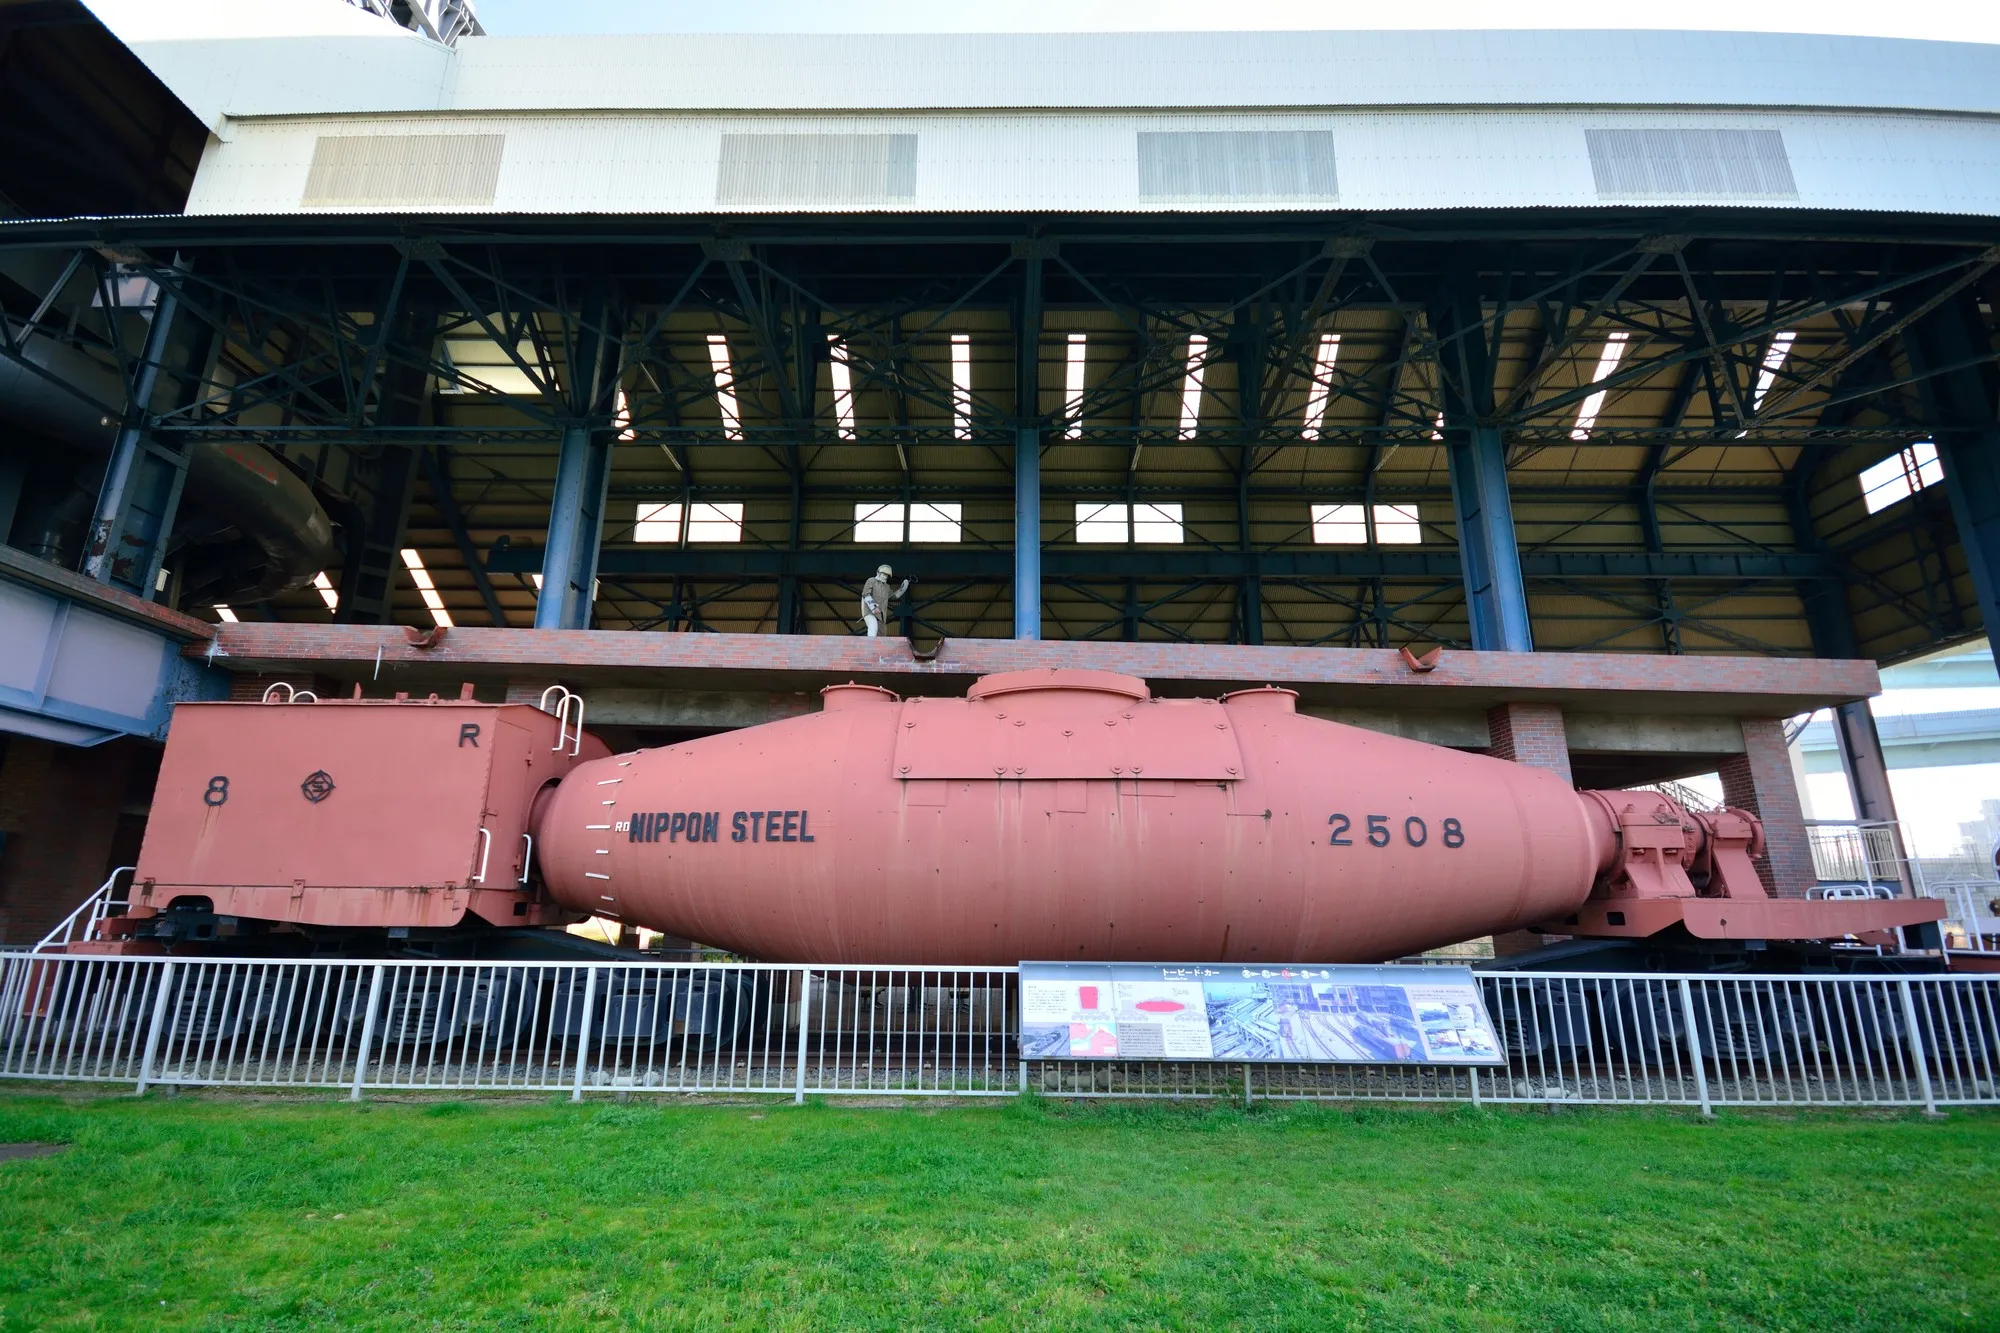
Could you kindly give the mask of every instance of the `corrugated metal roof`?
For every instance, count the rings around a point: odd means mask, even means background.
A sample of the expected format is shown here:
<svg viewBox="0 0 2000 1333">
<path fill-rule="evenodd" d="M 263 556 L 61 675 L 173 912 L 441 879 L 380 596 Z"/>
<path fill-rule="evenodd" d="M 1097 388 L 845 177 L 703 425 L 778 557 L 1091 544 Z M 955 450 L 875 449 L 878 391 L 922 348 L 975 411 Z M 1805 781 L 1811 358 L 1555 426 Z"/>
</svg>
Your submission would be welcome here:
<svg viewBox="0 0 2000 1333">
<path fill-rule="evenodd" d="M 293 118 L 239 122 L 206 153 L 187 208 L 190 213 L 238 215 L 315 211 L 666 214 L 1061 210 L 1111 212 L 1434 209 L 1468 207 L 1584 207 L 1628 203 L 1812 208 L 1976 216 L 2000 216 L 2000 119 L 1906 115 L 1608 110 L 1439 110 L 1207 114 L 1077 112 L 848 116 L 812 115 L 600 114 Z M 1232 192 L 1232 178 L 1218 178 L 1220 194 L 1148 194 L 1140 169 L 1142 135 L 1161 132 L 1228 135 L 1223 144 L 1257 143 L 1253 132 L 1303 131 L 1330 133 L 1338 180 L 1298 177 L 1295 196 Z M 379 138 L 388 149 L 452 138 L 505 140 L 489 196 L 432 190 L 412 167 L 382 177 L 408 183 L 406 198 L 367 193 L 348 200 L 311 189 L 313 161 L 331 138 Z M 819 172 L 770 173 L 757 190 L 745 190 L 723 166 L 723 145 L 771 135 L 789 151 L 819 135 L 830 145 L 914 139 L 914 169 L 874 195 L 828 185 Z M 1637 197 L 1630 172 L 1607 178 L 1591 154 L 1591 133 L 1640 130 L 1624 140 L 1664 156 Z M 1700 171 L 1699 153 L 1754 138 L 1782 157 L 1783 177 Z"/>
</svg>

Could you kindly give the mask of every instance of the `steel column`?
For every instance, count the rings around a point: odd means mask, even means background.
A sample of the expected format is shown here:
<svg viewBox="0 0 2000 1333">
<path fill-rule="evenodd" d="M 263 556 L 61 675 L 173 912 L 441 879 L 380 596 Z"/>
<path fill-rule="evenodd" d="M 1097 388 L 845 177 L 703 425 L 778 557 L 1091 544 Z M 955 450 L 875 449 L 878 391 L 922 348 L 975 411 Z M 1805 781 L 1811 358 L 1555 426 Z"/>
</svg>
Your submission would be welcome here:
<svg viewBox="0 0 2000 1333">
<path fill-rule="evenodd" d="M 563 427 L 557 462 L 557 473 L 534 625 L 538 629 L 589 629 L 591 623 L 609 480 L 613 440 L 608 403 L 618 373 L 620 344 L 603 331 L 610 313 L 604 300 L 587 303 L 572 345 L 570 418 Z"/>
<path fill-rule="evenodd" d="M 189 447 L 183 440 L 168 444 L 153 439 L 148 426 L 158 381 L 174 337 L 179 298 L 170 286 L 161 285 L 140 357 L 131 379 L 123 424 L 117 433 L 89 530 L 83 572 L 91 578 L 151 601 L 184 486 Z"/>
<path fill-rule="evenodd" d="M 1988 641 L 2000 657 L 2000 425 L 1991 365 L 1965 364 L 1993 353 L 1993 341 L 1971 296 L 1961 294 L 1916 323 L 1905 336 L 1904 345 L 1917 372 L 1958 366 L 1919 383 L 1942 426 L 1933 435 L 1959 540 L 1974 584 Z"/>
<path fill-rule="evenodd" d="M 1043 318 L 1043 266 L 1046 245 L 1031 241 L 1022 245 L 1023 274 L 1017 335 L 1014 550 L 1014 637 L 1018 640 L 1039 640 L 1042 610 L 1041 533 L 1041 475 L 1040 346 Z"/>
<path fill-rule="evenodd" d="M 1499 426 L 1490 422 L 1493 406 L 1493 376 L 1480 300 L 1472 273 L 1459 269 L 1430 304 L 1432 336 L 1436 339 L 1443 392 L 1444 428 L 1472 645 L 1477 650 L 1532 651 L 1533 643 L 1508 488 L 1506 449 Z"/>
</svg>

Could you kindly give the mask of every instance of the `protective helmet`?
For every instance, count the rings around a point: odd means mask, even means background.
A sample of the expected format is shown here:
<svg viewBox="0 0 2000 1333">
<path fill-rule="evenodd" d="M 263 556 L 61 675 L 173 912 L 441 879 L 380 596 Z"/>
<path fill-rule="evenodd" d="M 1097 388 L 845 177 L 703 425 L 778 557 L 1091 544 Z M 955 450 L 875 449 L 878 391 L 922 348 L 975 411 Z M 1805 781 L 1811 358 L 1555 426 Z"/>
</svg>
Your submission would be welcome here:
<svg viewBox="0 0 2000 1333">
<path fill-rule="evenodd" d="M 886 578 L 892 576 L 893 572 L 891 568 L 888 564 L 882 564 L 876 571 L 877 575 Z"/>
</svg>

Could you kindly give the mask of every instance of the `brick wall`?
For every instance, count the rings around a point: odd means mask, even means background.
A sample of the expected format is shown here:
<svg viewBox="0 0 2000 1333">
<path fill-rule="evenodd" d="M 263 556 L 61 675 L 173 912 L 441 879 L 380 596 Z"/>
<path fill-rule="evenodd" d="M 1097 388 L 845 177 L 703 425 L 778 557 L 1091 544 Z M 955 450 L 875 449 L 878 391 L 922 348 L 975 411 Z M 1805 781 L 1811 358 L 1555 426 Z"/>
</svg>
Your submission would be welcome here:
<svg viewBox="0 0 2000 1333">
<path fill-rule="evenodd" d="M 1727 758 L 1720 767 L 1725 802 L 1757 814 L 1764 823 L 1766 858 L 1755 865 L 1766 890 L 1775 897 L 1802 897 L 1817 883 L 1799 795 L 1784 739 L 1782 722 L 1775 719 L 1745 719 L 1740 723 L 1746 747 L 1743 754 Z"/>
<path fill-rule="evenodd" d="M 158 747 L 123 739 L 84 749 L 21 736 L 10 736 L 0 757 L 0 829 L 8 834 L 0 859 L 0 940 L 10 944 L 33 943 L 99 886 L 114 865 L 134 862 L 143 830 L 143 813 L 157 770 Z"/>
</svg>

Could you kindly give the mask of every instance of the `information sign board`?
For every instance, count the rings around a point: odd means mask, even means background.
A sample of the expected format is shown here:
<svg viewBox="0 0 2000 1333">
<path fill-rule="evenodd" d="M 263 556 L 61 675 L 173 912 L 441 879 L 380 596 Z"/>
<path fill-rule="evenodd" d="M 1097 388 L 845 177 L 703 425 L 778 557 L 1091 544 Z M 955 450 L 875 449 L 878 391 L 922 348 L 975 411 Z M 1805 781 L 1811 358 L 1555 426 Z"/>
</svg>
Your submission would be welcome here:
<svg viewBox="0 0 2000 1333">
<path fill-rule="evenodd" d="M 1023 961 L 1020 965 L 1022 1055 L 1028 1059 L 1201 1060 L 1282 1063 L 1379 1063 L 1495 1065 L 1504 1063 L 1495 1030 L 1470 968 L 1452 966 L 1061 963 Z"/>
</svg>

